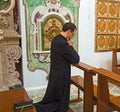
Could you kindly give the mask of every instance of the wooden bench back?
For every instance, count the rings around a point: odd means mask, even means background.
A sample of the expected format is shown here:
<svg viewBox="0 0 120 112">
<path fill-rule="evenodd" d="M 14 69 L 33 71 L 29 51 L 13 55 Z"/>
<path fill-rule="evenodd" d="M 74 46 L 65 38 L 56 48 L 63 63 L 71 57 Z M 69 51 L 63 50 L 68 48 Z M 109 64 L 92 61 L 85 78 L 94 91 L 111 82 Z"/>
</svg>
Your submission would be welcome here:
<svg viewBox="0 0 120 112">
<path fill-rule="evenodd" d="M 120 111 L 120 97 L 115 97 L 115 96 L 112 98 L 110 98 L 109 91 L 109 87 L 108 82 L 111 82 L 120 86 L 120 75 L 107 70 L 102 68 L 94 68 L 94 72 L 98 74 L 98 78 L 97 91 L 97 112 L 113 112 L 111 111 L 116 110 Z"/>
<path fill-rule="evenodd" d="M 112 50 L 112 71 L 116 73 L 120 74 L 120 64 L 118 62 L 118 53 L 120 53 L 120 48 L 116 48 Z"/>
</svg>

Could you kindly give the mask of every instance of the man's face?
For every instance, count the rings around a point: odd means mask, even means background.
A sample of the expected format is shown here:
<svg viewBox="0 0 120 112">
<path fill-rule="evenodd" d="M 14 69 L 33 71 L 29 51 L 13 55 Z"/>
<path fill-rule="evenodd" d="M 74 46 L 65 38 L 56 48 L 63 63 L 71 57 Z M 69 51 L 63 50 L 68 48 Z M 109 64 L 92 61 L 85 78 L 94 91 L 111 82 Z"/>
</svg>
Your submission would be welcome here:
<svg viewBox="0 0 120 112">
<path fill-rule="evenodd" d="M 67 35 L 68 39 L 72 39 L 76 31 L 76 30 L 73 31 L 69 30 L 68 33 L 68 37 Z"/>
</svg>

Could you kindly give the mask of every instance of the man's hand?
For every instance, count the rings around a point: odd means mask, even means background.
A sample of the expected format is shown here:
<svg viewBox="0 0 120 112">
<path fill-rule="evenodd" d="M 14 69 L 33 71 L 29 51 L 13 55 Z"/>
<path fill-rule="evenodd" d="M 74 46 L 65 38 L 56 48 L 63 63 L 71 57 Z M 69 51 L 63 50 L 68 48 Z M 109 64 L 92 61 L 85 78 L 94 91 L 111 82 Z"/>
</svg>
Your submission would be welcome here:
<svg viewBox="0 0 120 112">
<path fill-rule="evenodd" d="M 73 40 L 71 39 L 67 39 L 68 44 L 71 46 L 73 46 Z"/>
</svg>

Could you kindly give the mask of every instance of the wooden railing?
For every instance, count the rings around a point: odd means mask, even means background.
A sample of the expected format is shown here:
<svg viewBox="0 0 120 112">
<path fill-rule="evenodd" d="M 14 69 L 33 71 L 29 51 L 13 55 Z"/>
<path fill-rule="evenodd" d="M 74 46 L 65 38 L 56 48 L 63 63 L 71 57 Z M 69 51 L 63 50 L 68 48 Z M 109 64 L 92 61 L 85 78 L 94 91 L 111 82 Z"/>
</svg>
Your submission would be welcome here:
<svg viewBox="0 0 120 112">
<path fill-rule="evenodd" d="M 92 70 L 95 68 L 87 64 L 80 62 L 79 65 L 75 66 L 78 68 L 84 71 L 84 98 L 83 102 L 84 100 L 83 107 L 84 112 L 93 112 L 94 106 L 94 99 L 93 101 L 94 93 L 93 80 L 93 76 L 95 76 L 95 74 Z"/>
</svg>

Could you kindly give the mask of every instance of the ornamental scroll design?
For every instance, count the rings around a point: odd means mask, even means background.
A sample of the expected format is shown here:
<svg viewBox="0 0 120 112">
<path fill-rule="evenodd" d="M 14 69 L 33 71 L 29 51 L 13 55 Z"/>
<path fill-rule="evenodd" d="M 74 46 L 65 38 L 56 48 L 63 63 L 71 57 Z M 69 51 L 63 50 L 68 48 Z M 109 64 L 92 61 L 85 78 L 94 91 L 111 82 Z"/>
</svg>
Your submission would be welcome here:
<svg viewBox="0 0 120 112">
<path fill-rule="evenodd" d="M 15 6 L 15 0 L 0 0 L 0 29 L 14 29 L 13 18 L 13 9 Z"/>
<path fill-rule="evenodd" d="M 12 15 L 6 14 L 2 15 L 0 15 L 0 28 L 4 29 L 9 28 L 10 28 L 10 16 Z"/>
<path fill-rule="evenodd" d="M 7 59 L 8 63 L 7 61 L 8 65 L 8 74 L 10 74 L 6 77 L 8 78 L 6 79 L 9 86 L 14 86 L 15 85 L 22 84 L 20 80 L 19 81 L 19 77 L 20 75 L 18 71 L 16 71 L 16 69 L 15 64 L 18 63 L 19 63 L 19 59 L 21 56 L 21 47 L 20 49 L 19 45 L 9 45 L 11 46 L 6 46 L 6 51 Z"/>
<path fill-rule="evenodd" d="M 20 36 L 17 31 L 16 33 L 14 21 L 14 10 L 13 10 L 15 6 L 15 0 L 0 0 L 0 70 L 1 68 L 0 77 L 0 91 L 7 90 L 11 89 L 9 88 L 11 87 L 15 87 L 19 85 L 22 85 L 22 83 L 19 78 L 21 78 L 19 73 L 16 68 L 16 64 L 19 63 L 19 60 L 21 56 L 21 49 L 19 45 L 19 42 Z"/>
</svg>

